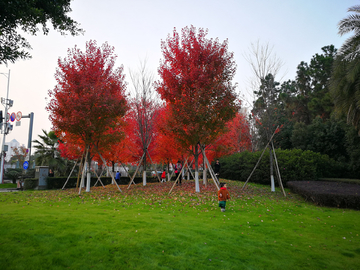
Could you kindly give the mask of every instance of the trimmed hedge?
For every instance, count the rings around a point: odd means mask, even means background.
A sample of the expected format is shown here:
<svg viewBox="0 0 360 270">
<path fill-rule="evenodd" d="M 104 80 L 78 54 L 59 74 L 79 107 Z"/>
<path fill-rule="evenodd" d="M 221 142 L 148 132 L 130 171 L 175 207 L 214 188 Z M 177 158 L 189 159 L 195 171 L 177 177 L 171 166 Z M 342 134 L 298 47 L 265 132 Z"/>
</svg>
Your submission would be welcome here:
<svg viewBox="0 0 360 270">
<path fill-rule="evenodd" d="M 360 210 L 360 186 L 355 184 L 351 184 L 338 182 L 316 181 L 288 181 L 288 187 L 295 193 L 299 194 L 307 200 L 321 206 L 325 206 L 343 208 L 348 208 Z"/>
<path fill-rule="evenodd" d="M 28 179 L 24 179 L 24 190 L 35 189 L 38 185 L 39 179 L 35 178 L 26 178 Z"/>
<path fill-rule="evenodd" d="M 310 151 L 305 151 L 297 149 L 286 150 L 277 149 L 276 154 L 282 181 L 285 186 L 288 181 L 300 181 L 317 180 L 318 178 L 329 177 L 343 177 L 346 172 L 346 166 L 329 158 L 327 155 L 323 155 Z M 226 179 L 242 181 L 246 181 L 250 175 L 261 155 L 261 152 L 257 152 L 253 153 L 246 151 L 229 156 L 220 158 L 221 168 L 220 177 Z M 266 184 L 266 185 L 270 184 L 270 172 L 269 149 L 264 154 L 258 166 L 249 181 L 253 183 Z M 274 167 L 274 176 L 276 179 L 276 173 Z M 274 182 L 278 185 L 277 181 Z"/>
</svg>

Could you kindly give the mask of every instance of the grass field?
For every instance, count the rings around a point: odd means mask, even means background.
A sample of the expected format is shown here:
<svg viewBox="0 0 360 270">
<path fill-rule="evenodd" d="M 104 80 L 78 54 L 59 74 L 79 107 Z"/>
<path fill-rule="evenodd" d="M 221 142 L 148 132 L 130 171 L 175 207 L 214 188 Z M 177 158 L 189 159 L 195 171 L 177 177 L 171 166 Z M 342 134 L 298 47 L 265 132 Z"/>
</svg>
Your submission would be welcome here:
<svg viewBox="0 0 360 270">
<path fill-rule="evenodd" d="M 240 190 L 243 183 L 227 181 L 232 198 L 227 204 L 227 209 L 224 213 L 219 210 L 215 188 L 212 184 L 207 188 L 201 187 L 201 193 L 195 193 L 194 182 L 185 181 L 181 187 L 176 186 L 172 194 L 167 195 L 173 183 L 163 183 L 149 184 L 145 187 L 139 185 L 133 186 L 128 190 L 122 185 L 122 194 L 113 186 L 92 188 L 90 193 L 83 192 L 80 196 L 75 190 L 55 191 L 32 191 L 0 193 L 0 269 L 261 269 L 358 269 L 360 264 L 360 212 L 353 210 L 318 207 L 305 202 L 298 196 L 287 192 L 287 198 L 278 190 L 274 193 L 267 187 L 249 184 L 244 192 Z"/>
<path fill-rule="evenodd" d="M 16 188 L 17 186 L 17 184 L 7 183 L 3 183 L 5 184 L 0 184 L 0 189 L 1 189 Z"/>
</svg>

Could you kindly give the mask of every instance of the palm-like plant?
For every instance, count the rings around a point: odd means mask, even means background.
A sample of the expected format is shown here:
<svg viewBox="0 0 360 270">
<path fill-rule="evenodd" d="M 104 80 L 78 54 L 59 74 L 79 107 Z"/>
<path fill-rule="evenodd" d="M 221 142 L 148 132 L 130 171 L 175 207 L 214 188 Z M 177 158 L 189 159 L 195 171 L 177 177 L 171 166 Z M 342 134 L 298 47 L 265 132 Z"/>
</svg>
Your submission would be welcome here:
<svg viewBox="0 0 360 270">
<path fill-rule="evenodd" d="M 355 12 L 355 14 L 351 14 L 347 17 L 341 20 L 338 25 L 339 30 L 338 32 L 341 36 L 349 33 L 354 32 L 354 35 L 346 40 L 345 42 L 339 50 L 339 54 L 343 55 L 345 60 L 353 60 L 359 56 L 360 48 L 360 5 L 356 5 L 348 9 L 348 12 Z"/>
<path fill-rule="evenodd" d="M 333 73 L 330 82 L 330 90 L 333 97 L 336 111 L 345 115 L 349 124 L 351 124 L 360 131 L 360 6 L 352 6 L 348 11 L 352 11 L 359 14 L 353 14 L 344 19 L 339 22 L 339 34 L 342 35 L 350 32 L 354 32 L 354 36 L 348 38 L 339 50 L 334 63 Z"/>
<path fill-rule="evenodd" d="M 41 141 L 37 140 L 32 141 L 37 145 L 34 145 L 35 150 L 35 161 L 37 166 L 47 166 L 54 171 L 55 175 L 61 174 L 66 168 L 66 164 L 65 159 L 61 158 L 60 154 L 58 150 L 58 142 L 59 138 L 56 135 L 54 131 L 47 132 L 43 129 L 43 135 L 39 135 Z"/>
</svg>

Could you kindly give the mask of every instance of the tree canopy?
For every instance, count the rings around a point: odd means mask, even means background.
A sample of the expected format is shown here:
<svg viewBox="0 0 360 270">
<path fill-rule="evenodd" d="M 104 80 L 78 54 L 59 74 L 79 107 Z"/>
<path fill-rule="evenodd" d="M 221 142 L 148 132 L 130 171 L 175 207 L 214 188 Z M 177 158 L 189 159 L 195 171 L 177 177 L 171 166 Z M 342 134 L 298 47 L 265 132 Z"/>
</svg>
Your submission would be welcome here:
<svg viewBox="0 0 360 270">
<path fill-rule="evenodd" d="M 226 122 L 234 117 L 239 108 L 235 91 L 236 85 L 232 84 L 232 80 L 235 74 L 236 69 L 236 65 L 233 57 L 233 53 L 228 51 L 228 40 L 221 43 L 216 38 L 215 40 L 206 38 L 208 31 L 201 28 L 197 31 L 195 26 L 182 28 L 181 37 L 174 28 L 173 35 L 169 35 L 166 41 L 162 41 L 161 47 L 164 59 L 162 61 L 158 70 L 161 80 L 156 83 L 157 90 L 161 97 L 169 108 L 169 116 L 167 119 L 167 127 L 175 134 L 185 147 L 199 143 L 199 142 L 207 144 L 213 141 L 218 136 L 224 128 Z"/>
<path fill-rule="evenodd" d="M 19 59 L 24 59 L 31 58 L 31 54 L 25 50 L 31 49 L 31 46 L 28 42 L 19 32 L 20 29 L 25 32 L 34 35 L 41 30 L 38 28 L 41 27 L 43 34 L 47 35 L 50 31 L 48 24 L 50 22 L 55 30 L 59 31 L 62 34 L 70 33 L 72 35 L 76 35 L 83 32 L 83 30 L 79 28 L 79 24 L 68 16 L 71 11 L 70 4 L 71 0 L 62 0 L 52 1 L 34 0 L 32 1 L 22 0 L 20 1 L 0 1 L 0 64 L 9 62 L 14 62 Z"/>
<path fill-rule="evenodd" d="M 99 147 L 109 146 L 113 143 L 118 142 L 123 136 L 121 120 L 128 108 L 125 94 L 126 84 L 124 80 L 123 67 L 115 68 L 116 55 L 114 55 L 114 48 L 105 43 L 101 47 L 97 47 L 95 40 L 86 43 L 86 50 L 84 53 L 77 47 L 68 51 L 68 57 L 63 59 L 59 58 L 56 74 L 57 85 L 53 90 L 49 90 L 49 95 L 51 99 L 46 108 L 50 114 L 49 118 L 53 125 L 54 130 L 59 134 L 75 137 L 82 148 L 94 146 Z"/>
<path fill-rule="evenodd" d="M 331 80 L 331 91 L 334 101 L 336 110 L 338 113 L 346 115 L 348 123 L 352 124 L 360 133 L 360 81 L 359 77 L 360 73 L 360 27 L 360 5 L 349 8 L 348 12 L 355 12 L 339 22 L 339 34 L 341 35 L 352 32 L 355 34 L 346 40 L 339 50 L 339 53 L 336 58 L 334 65 L 334 69 Z"/>
</svg>

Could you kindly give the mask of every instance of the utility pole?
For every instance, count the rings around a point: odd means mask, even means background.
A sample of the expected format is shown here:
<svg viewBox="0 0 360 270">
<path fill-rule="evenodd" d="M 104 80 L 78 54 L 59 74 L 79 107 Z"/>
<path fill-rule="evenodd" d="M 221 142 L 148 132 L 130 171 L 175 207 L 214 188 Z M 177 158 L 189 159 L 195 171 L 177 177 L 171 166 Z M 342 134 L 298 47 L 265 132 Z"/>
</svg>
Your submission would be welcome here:
<svg viewBox="0 0 360 270">
<path fill-rule="evenodd" d="M 5 141 L 6 135 L 12 127 L 12 125 L 6 121 L 10 120 L 8 118 L 8 109 L 13 106 L 13 101 L 8 99 L 9 93 L 10 73 L 10 68 L 7 75 L 4 73 L 0 73 L 1 74 L 2 74 L 8 78 L 7 89 L 7 95 L 6 99 L 2 98 L 1 97 L 1 102 L 4 106 L 5 108 L 5 112 L 4 116 L 5 120 L 1 128 L 0 129 L 4 133 L 3 138 L 1 150 L 1 159 L 0 178 L 0 184 L 3 184 L 4 165 L 5 153 L 5 148 L 4 150 L 5 145 Z"/>
<path fill-rule="evenodd" d="M 29 159 L 28 160 L 30 168 L 32 168 L 31 163 L 31 157 L 32 137 L 33 127 L 34 117 L 34 113 L 32 112 L 28 115 L 22 116 L 22 118 L 30 118 L 29 130 L 28 139 L 28 144 L 27 148 L 29 152 L 28 151 L 28 155 Z"/>
</svg>

